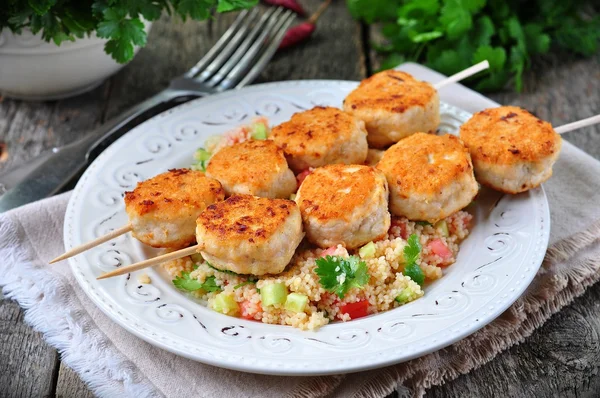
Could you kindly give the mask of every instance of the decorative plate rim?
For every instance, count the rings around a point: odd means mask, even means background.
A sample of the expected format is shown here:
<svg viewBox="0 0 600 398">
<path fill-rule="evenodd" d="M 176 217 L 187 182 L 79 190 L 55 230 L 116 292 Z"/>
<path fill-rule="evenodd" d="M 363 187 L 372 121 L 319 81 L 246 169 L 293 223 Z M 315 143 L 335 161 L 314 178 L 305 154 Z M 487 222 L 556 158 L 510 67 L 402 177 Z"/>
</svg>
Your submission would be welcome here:
<svg viewBox="0 0 600 398">
<path fill-rule="evenodd" d="M 527 253 L 532 252 L 516 286 L 511 289 L 504 288 L 494 298 L 504 295 L 501 301 L 491 309 L 470 315 L 471 322 L 459 327 L 439 340 L 411 349 L 402 349 L 391 340 L 381 349 L 368 355 L 340 355 L 350 348 L 344 344 L 369 344 L 373 338 L 365 328 L 366 335 L 358 335 L 362 323 L 375 319 L 388 320 L 385 324 L 390 325 L 393 320 L 390 314 L 406 306 L 347 323 L 337 323 L 325 326 L 320 330 L 336 330 L 338 334 L 336 343 L 342 342 L 330 356 L 317 361 L 288 356 L 289 350 L 263 357 L 215 348 L 193 346 L 202 342 L 177 341 L 172 334 L 146 321 L 145 324 L 129 314 L 125 307 L 119 307 L 96 280 L 88 275 L 91 264 L 83 255 L 68 259 L 76 279 L 86 294 L 107 316 L 130 332 L 150 343 L 181 356 L 216 366 L 248 372 L 278 375 L 320 375 L 346 373 L 382 367 L 416 358 L 445 347 L 475 332 L 495 319 L 519 298 L 534 278 L 543 260 L 549 239 L 550 223 L 549 208 L 545 193 L 541 187 L 527 193 L 534 205 L 539 226 L 532 238 L 533 246 L 528 247 Z M 187 110 L 228 98 L 297 87 L 309 89 L 329 88 L 348 91 L 359 82 L 336 80 L 300 80 L 295 81 L 265 83 L 194 100 L 157 115 L 131 130 L 105 150 L 89 167 L 78 182 L 67 208 L 64 227 L 65 248 L 69 249 L 79 243 L 74 241 L 80 225 L 75 222 L 76 216 L 81 209 L 80 196 L 85 196 L 90 178 L 96 178 L 98 167 L 115 154 L 127 140 L 172 115 L 184 114 Z M 216 314 L 218 316 L 233 319 L 224 323 L 236 323 L 228 329 L 231 334 L 214 338 L 217 343 L 239 341 L 244 338 L 258 346 L 252 350 L 262 354 L 282 344 L 286 346 L 285 340 L 299 340 L 303 344 L 324 344 L 330 344 L 317 338 L 321 332 L 305 332 L 296 330 L 288 326 L 271 325 L 241 320 Z M 156 308 L 155 312 L 162 307 L 169 316 L 178 311 L 181 317 L 192 317 L 208 334 L 208 329 L 200 320 L 208 314 L 200 310 L 201 314 L 167 303 Z M 443 102 L 441 108 L 466 119 L 471 114 Z M 252 327 L 262 329 L 263 336 L 252 338 Z M 215 318 L 211 315 L 211 322 L 218 323 Z M 249 322 L 261 327 L 248 326 Z M 496 201 L 497 206 L 505 196 Z M 290 337 L 278 338 L 279 334 Z"/>
</svg>

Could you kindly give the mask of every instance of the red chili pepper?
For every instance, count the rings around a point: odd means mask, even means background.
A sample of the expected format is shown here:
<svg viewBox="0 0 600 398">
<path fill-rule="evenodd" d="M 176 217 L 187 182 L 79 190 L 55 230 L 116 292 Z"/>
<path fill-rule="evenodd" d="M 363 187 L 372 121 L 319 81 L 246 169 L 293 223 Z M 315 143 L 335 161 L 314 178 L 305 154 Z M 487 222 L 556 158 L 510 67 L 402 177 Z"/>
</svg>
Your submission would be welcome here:
<svg viewBox="0 0 600 398">
<path fill-rule="evenodd" d="M 279 50 L 287 48 L 306 40 L 312 35 L 316 28 L 316 22 L 321 15 L 329 5 L 332 0 L 326 0 L 319 8 L 307 21 L 300 24 L 289 29 L 286 33 L 279 46 Z"/>
<path fill-rule="evenodd" d="M 306 16 L 306 13 L 302 6 L 295 0 L 262 0 L 262 2 L 268 5 L 279 6 L 289 9 L 295 12 L 299 15 L 303 17 Z"/>
<path fill-rule="evenodd" d="M 282 49 L 293 46 L 301 42 L 307 40 L 311 36 L 317 26 L 313 23 L 308 22 L 304 22 L 300 24 L 290 28 L 286 33 L 279 46 L 279 49 Z"/>
</svg>

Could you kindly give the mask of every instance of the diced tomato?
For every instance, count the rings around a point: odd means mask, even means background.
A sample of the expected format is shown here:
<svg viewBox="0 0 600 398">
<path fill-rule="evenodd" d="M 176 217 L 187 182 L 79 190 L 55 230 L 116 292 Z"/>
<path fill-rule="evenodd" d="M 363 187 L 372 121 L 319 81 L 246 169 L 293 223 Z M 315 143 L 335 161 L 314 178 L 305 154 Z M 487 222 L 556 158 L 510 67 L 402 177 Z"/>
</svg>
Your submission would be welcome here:
<svg viewBox="0 0 600 398">
<path fill-rule="evenodd" d="M 246 300 L 240 303 L 241 317 L 245 319 L 252 320 L 254 320 L 255 315 L 259 312 L 263 310 L 262 309 L 260 302 L 256 303 Z"/>
<path fill-rule="evenodd" d="M 407 224 L 405 220 L 399 220 L 393 217 L 392 221 L 391 226 L 390 228 L 394 227 L 398 227 L 400 230 L 400 237 L 405 240 L 407 239 L 409 235 L 408 232 L 407 228 Z"/>
<path fill-rule="evenodd" d="M 437 238 L 427 243 L 427 247 L 432 253 L 441 257 L 444 264 L 449 264 L 452 257 L 452 252 L 441 239 Z"/>
<path fill-rule="evenodd" d="M 323 258 L 329 255 L 330 256 L 336 256 L 337 246 L 332 246 L 321 252 L 320 257 L 324 257 Z"/>
<path fill-rule="evenodd" d="M 296 176 L 297 182 L 297 187 L 299 188 L 302 183 L 307 176 L 313 172 L 309 169 L 307 169 L 303 171 Z"/>
<path fill-rule="evenodd" d="M 368 315 L 368 300 L 362 300 L 357 302 L 344 304 L 340 308 L 340 314 L 348 314 L 352 319 L 356 319 Z"/>
</svg>

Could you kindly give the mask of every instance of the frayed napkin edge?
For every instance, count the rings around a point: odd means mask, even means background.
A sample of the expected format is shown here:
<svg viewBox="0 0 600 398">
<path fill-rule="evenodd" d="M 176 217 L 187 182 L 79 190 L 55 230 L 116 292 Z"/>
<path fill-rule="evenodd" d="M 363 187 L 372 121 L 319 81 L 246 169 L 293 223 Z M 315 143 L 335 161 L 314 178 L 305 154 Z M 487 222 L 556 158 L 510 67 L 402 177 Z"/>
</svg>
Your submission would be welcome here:
<svg viewBox="0 0 600 398">
<path fill-rule="evenodd" d="M 154 397 L 163 396 L 148 380 L 141 376 L 136 366 L 122 355 L 94 324 L 79 302 L 72 288 L 65 279 L 44 269 L 48 264 L 34 264 L 31 253 L 27 253 L 18 245 L 19 235 L 27 239 L 20 224 L 8 216 L 2 216 L 0 220 L 0 236 L 5 237 L 0 243 L 0 257 L 3 261 L 0 265 L 0 286 L 6 298 L 15 300 L 25 311 L 24 321 L 37 332 L 41 332 L 45 341 L 59 352 L 62 361 L 76 372 L 93 392 L 99 396 L 119 396 Z M 59 315 L 50 317 L 49 314 L 56 314 L 56 307 L 61 309 Z"/>
</svg>

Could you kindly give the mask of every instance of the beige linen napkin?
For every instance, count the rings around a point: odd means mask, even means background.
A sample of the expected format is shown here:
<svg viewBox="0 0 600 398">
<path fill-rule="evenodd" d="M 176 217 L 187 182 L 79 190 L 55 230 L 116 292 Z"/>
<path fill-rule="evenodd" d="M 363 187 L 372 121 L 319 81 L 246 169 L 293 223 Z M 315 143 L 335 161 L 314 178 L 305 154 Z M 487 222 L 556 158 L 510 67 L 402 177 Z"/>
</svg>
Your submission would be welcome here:
<svg viewBox="0 0 600 398">
<path fill-rule="evenodd" d="M 26 311 L 25 320 L 42 333 L 47 342 L 59 350 L 65 363 L 76 371 L 95 393 L 101 396 L 170 397 L 369 397 L 384 396 L 397 389 L 401 396 L 422 395 L 429 386 L 444 383 L 489 361 L 499 352 L 522 340 L 575 297 L 583 293 L 588 286 L 600 279 L 600 206 L 600 163 L 566 142 L 553 177 L 544 186 L 549 197 L 552 221 L 550 247 L 543 265 L 534 281 L 525 294 L 499 318 L 475 334 L 447 348 L 403 364 L 347 376 L 301 377 L 262 376 L 221 369 L 179 357 L 150 345 L 132 335 L 108 319 L 86 296 L 74 279 L 66 262 L 48 266 L 47 261 L 63 251 L 62 230 L 64 213 L 70 193 L 35 203 L 0 216 L 0 283 L 6 296 L 15 299 Z M 491 101 L 461 86 L 456 85 L 441 90 L 441 99 L 472 112 L 495 104 Z M 401 68 L 424 80 L 439 81 L 442 76 L 416 64 L 405 64 Z"/>
</svg>

